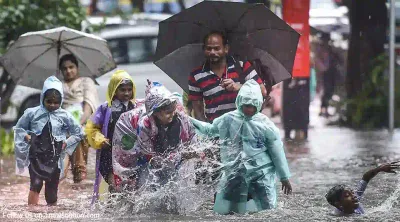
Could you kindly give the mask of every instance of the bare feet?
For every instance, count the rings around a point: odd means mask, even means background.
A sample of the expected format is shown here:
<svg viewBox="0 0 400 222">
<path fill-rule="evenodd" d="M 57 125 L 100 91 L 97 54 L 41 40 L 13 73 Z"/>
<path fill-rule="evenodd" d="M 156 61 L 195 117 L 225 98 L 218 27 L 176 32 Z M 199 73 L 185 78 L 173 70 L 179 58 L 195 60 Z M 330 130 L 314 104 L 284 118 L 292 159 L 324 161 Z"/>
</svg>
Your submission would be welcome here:
<svg viewBox="0 0 400 222">
<path fill-rule="evenodd" d="M 39 199 L 39 193 L 33 191 L 29 191 L 28 200 L 28 205 L 38 205 Z"/>
</svg>

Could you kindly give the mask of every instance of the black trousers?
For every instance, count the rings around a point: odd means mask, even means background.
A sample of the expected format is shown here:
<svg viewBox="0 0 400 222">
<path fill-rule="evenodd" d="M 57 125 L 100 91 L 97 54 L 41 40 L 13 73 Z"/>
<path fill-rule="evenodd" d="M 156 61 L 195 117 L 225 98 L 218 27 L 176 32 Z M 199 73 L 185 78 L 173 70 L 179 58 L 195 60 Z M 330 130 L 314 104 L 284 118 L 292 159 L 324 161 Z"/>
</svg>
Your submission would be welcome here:
<svg viewBox="0 0 400 222">
<path fill-rule="evenodd" d="M 113 173 L 112 160 L 112 149 L 110 148 L 108 149 L 101 149 L 100 158 L 100 163 L 99 170 L 102 176 L 107 183 L 108 184 L 112 183 L 110 182 L 112 181 L 108 181 L 109 178 L 108 177 L 109 174 Z"/>
<path fill-rule="evenodd" d="M 41 190 L 43 186 L 43 181 L 45 181 L 45 199 L 48 204 L 53 204 L 57 202 L 57 197 L 59 181 L 60 173 L 60 169 L 57 168 L 50 178 L 45 180 L 41 179 L 29 166 L 30 180 L 30 191 L 40 193 Z"/>
</svg>

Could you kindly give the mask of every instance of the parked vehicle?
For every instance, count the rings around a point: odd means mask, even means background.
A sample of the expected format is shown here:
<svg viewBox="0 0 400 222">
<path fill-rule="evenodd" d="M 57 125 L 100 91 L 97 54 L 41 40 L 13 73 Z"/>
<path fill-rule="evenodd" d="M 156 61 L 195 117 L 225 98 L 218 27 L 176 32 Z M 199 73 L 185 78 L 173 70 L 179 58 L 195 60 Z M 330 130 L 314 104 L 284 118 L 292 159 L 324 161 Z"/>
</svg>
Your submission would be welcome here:
<svg viewBox="0 0 400 222">
<path fill-rule="evenodd" d="M 172 91 L 182 92 L 182 90 L 172 79 L 156 66 L 153 63 L 153 59 L 157 45 L 158 27 L 158 23 L 155 25 L 151 25 L 147 24 L 143 25 L 138 25 L 126 27 L 118 27 L 102 31 L 99 35 L 108 41 L 109 46 L 115 60 L 119 68 L 126 70 L 133 78 L 136 83 L 137 98 L 144 98 L 144 92 L 147 78 L 153 81 L 160 81 Z M 99 94 L 100 100 L 105 100 L 105 94 L 108 82 L 112 73 L 112 72 L 97 78 Z"/>
</svg>

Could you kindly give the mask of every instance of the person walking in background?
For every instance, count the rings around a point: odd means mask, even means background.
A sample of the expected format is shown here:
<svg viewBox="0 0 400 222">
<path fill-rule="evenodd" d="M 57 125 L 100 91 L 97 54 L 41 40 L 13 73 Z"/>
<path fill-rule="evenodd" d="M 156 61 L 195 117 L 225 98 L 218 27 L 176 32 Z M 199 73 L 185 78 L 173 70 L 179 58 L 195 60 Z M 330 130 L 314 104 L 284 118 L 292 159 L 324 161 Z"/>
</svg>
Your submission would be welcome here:
<svg viewBox="0 0 400 222">
<path fill-rule="evenodd" d="M 87 77 L 79 77 L 79 63 L 75 56 L 71 54 L 67 54 L 62 56 L 59 62 L 59 66 L 64 78 L 63 86 L 64 94 L 64 100 L 62 108 L 72 113 L 74 117 L 78 120 L 80 124 L 84 127 L 87 121 L 93 113 L 97 106 L 98 102 L 98 96 L 96 87 L 94 81 Z M 78 183 L 85 179 L 87 174 L 87 169 L 86 169 L 89 147 L 86 136 L 77 147 L 75 151 L 71 157 L 65 159 L 66 165 L 64 175 L 67 175 L 69 162 L 71 164 L 74 183 Z"/>
<path fill-rule="evenodd" d="M 338 73 L 337 67 L 336 66 L 338 61 L 333 52 L 329 43 L 330 37 L 326 34 L 322 36 L 322 44 L 316 58 L 315 65 L 316 69 L 322 74 L 323 82 L 323 94 L 321 100 L 321 106 L 319 115 L 321 116 L 328 117 L 329 115 L 328 111 L 329 103 L 334 93 L 336 80 Z"/>
</svg>

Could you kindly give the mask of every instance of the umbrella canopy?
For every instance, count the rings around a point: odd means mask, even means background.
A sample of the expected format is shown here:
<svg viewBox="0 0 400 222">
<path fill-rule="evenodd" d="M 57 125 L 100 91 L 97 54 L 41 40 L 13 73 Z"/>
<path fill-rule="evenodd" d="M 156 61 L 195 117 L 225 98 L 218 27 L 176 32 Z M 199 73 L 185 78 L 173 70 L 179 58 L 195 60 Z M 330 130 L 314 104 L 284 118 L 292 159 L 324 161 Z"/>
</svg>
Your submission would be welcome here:
<svg viewBox="0 0 400 222">
<path fill-rule="evenodd" d="M 188 76 L 193 69 L 200 66 L 204 63 L 203 44 L 203 38 L 212 30 L 222 31 L 226 33 L 230 47 L 230 55 L 237 57 L 241 60 L 251 60 L 260 59 L 262 63 L 270 68 L 273 75 L 273 82 L 277 83 L 291 77 L 292 70 L 298 42 L 300 35 L 285 22 L 278 17 L 262 4 L 251 4 L 230 2 L 208 1 L 204 1 L 161 22 L 160 22 L 157 48 L 155 58 L 155 64 L 166 73 L 186 91 L 188 91 Z"/>
<path fill-rule="evenodd" d="M 111 53 L 105 40 L 97 36 L 78 31 L 65 27 L 35 32 L 30 32 L 20 36 L 16 42 L 11 46 L 4 56 L 0 58 L 0 62 L 8 72 L 16 83 L 27 86 L 40 89 L 42 88 L 44 80 L 58 71 L 59 58 L 66 54 L 72 54 L 78 59 L 79 72 L 80 76 L 95 78 L 115 68 L 116 66 Z M 56 77 L 64 79 L 59 71 Z"/>
</svg>

